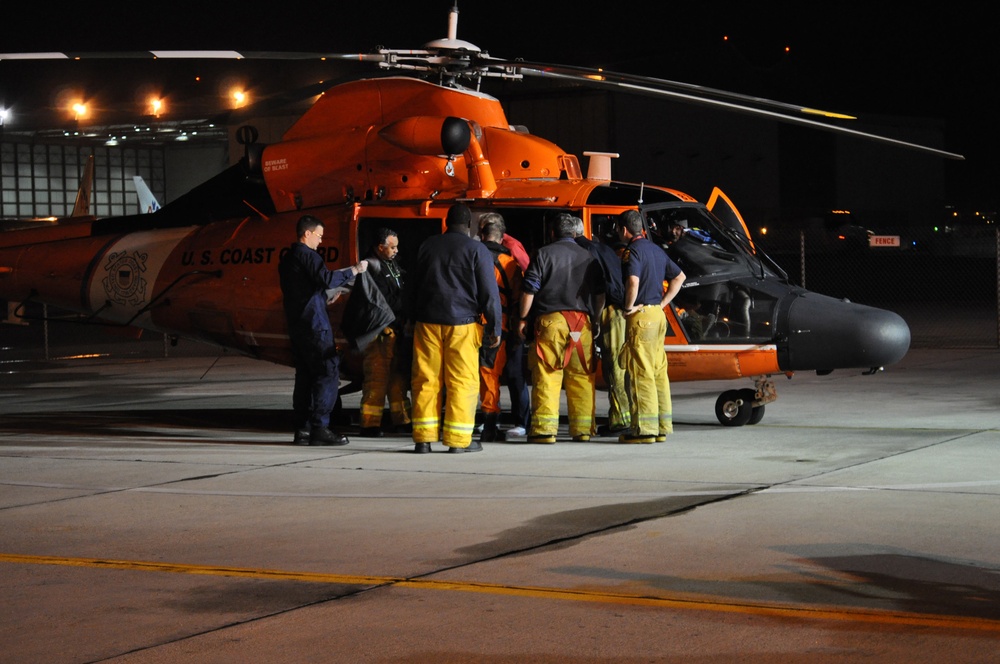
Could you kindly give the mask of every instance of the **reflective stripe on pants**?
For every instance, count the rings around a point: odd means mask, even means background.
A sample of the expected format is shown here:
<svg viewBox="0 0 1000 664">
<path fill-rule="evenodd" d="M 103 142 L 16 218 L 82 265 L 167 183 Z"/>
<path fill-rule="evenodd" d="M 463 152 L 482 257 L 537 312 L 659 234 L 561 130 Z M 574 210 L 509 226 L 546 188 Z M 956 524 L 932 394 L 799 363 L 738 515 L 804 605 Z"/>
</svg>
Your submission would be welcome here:
<svg viewBox="0 0 1000 664">
<path fill-rule="evenodd" d="M 666 332 L 666 319 L 664 311 L 656 305 L 647 305 L 633 315 L 626 317 L 626 340 L 619 357 L 625 370 L 629 374 L 630 388 L 631 425 L 633 434 L 644 436 L 666 435 L 672 433 L 672 407 L 665 350 L 663 345 Z"/>
<path fill-rule="evenodd" d="M 406 343 L 407 338 L 391 330 L 381 333 L 365 348 L 363 358 L 363 376 L 362 397 L 360 409 L 360 425 L 365 428 L 381 426 L 386 397 L 388 396 L 392 423 L 396 425 L 402 425 L 410 422 L 411 403 L 408 397 L 409 385 L 404 371 L 397 367 L 397 344 Z"/>
<path fill-rule="evenodd" d="M 412 372 L 413 407 L 412 411 L 413 441 L 417 443 L 428 443 L 440 440 L 450 447 L 466 447 L 471 443 L 478 400 L 479 376 L 479 349 L 482 343 L 483 327 L 477 323 L 454 326 L 419 322 L 415 325 Z M 445 407 L 443 423 L 441 419 L 442 400 Z"/>
</svg>

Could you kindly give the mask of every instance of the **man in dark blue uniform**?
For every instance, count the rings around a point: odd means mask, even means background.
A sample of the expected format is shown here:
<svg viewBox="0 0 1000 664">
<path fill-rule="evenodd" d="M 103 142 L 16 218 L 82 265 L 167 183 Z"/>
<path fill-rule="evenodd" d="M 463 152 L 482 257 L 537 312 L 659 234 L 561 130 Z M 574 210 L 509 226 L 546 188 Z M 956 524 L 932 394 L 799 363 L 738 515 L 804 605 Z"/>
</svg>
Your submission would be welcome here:
<svg viewBox="0 0 1000 664">
<path fill-rule="evenodd" d="M 666 254 L 661 248 L 645 237 L 642 218 L 638 211 L 628 210 L 621 214 L 618 220 L 619 237 L 628 245 L 622 257 L 622 272 L 625 291 L 623 304 L 626 323 L 626 340 L 621 352 L 621 362 L 630 378 L 631 431 L 620 436 L 620 442 L 631 443 L 664 442 L 669 434 L 673 432 L 672 409 L 666 353 L 663 346 L 667 327 L 664 310 L 678 293 L 685 279 L 685 274 Z"/>
<path fill-rule="evenodd" d="M 623 311 L 624 289 L 621 266 L 621 254 L 624 250 L 624 244 L 617 242 L 615 248 L 598 239 L 588 239 L 584 233 L 583 222 L 579 218 L 575 242 L 588 250 L 601 266 L 605 281 L 605 306 L 599 315 L 600 329 L 595 341 L 601 352 L 600 362 L 604 381 L 607 387 L 609 405 L 607 424 L 597 427 L 598 435 L 618 435 L 630 430 L 630 410 L 626 374 L 619 360 L 619 353 L 624 343 L 626 326 Z"/>
<path fill-rule="evenodd" d="M 367 268 L 367 260 L 345 269 L 332 271 L 327 268 L 324 259 L 316 250 L 323 238 L 323 221 L 306 214 L 297 223 L 297 241 L 282 255 L 278 269 L 284 307 L 295 365 L 295 378 L 293 392 L 293 407 L 296 429 L 293 443 L 300 445 L 346 445 L 350 440 L 344 435 L 329 430 L 330 415 L 337 400 L 339 387 L 339 358 L 327 309 L 327 290 L 342 286 Z"/>
</svg>

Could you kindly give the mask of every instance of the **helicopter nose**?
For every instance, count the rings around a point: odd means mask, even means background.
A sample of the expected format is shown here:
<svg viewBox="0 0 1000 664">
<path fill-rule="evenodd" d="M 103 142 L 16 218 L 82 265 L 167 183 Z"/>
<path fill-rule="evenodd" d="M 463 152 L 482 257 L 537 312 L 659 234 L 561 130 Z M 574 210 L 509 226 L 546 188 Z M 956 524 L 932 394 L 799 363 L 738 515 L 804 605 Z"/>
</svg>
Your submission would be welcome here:
<svg viewBox="0 0 1000 664">
<path fill-rule="evenodd" d="M 851 368 L 872 368 L 895 364 L 906 354 L 910 343 L 910 331 L 905 321 L 897 313 L 809 292 L 802 292 L 790 304 L 787 315 L 788 344 L 786 353 L 779 352 L 779 365 L 783 371 L 828 370 Z"/>
</svg>

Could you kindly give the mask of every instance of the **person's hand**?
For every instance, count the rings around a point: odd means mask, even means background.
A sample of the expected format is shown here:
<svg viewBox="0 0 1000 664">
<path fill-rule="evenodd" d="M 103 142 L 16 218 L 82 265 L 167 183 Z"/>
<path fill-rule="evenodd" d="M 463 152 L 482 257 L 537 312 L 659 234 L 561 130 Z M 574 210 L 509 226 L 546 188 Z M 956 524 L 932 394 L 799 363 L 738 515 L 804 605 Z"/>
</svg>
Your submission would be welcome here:
<svg viewBox="0 0 1000 664">
<path fill-rule="evenodd" d="M 488 338 L 488 348 L 492 349 L 496 348 L 500 345 L 501 337 L 498 335 L 490 335 Z"/>
<path fill-rule="evenodd" d="M 527 320 L 521 319 L 518 323 L 517 329 L 517 333 L 519 337 L 522 341 L 526 340 L 526 332 Z"/>
<path fill-rule="evenodd" d="M 368 265 L 368 260 L 362 260 L 355 266 L 354 266 L 356 275 L 366 271 L 367 271 Z"/>
</svg>

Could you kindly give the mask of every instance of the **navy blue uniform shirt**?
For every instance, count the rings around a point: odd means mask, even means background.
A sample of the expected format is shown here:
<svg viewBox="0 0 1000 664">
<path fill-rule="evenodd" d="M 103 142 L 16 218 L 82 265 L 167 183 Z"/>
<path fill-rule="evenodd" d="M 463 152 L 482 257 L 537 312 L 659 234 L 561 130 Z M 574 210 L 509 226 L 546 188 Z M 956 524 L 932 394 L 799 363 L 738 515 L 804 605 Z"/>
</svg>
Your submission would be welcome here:
<svg viewBox="0 0 1000 664">
<path fill-rule="evenodd" d="M 659 305 L 664 294 L 663 281 L 669 281 L 680 274 L 681 270 L 659 246 L 644 237 L 637 237 L 632 239 L 622 257 L 622 269 L 623 281 L 627 282 L 630 276 L 639 276 L 638 293 L 634 305 Z"/>
</svg>

